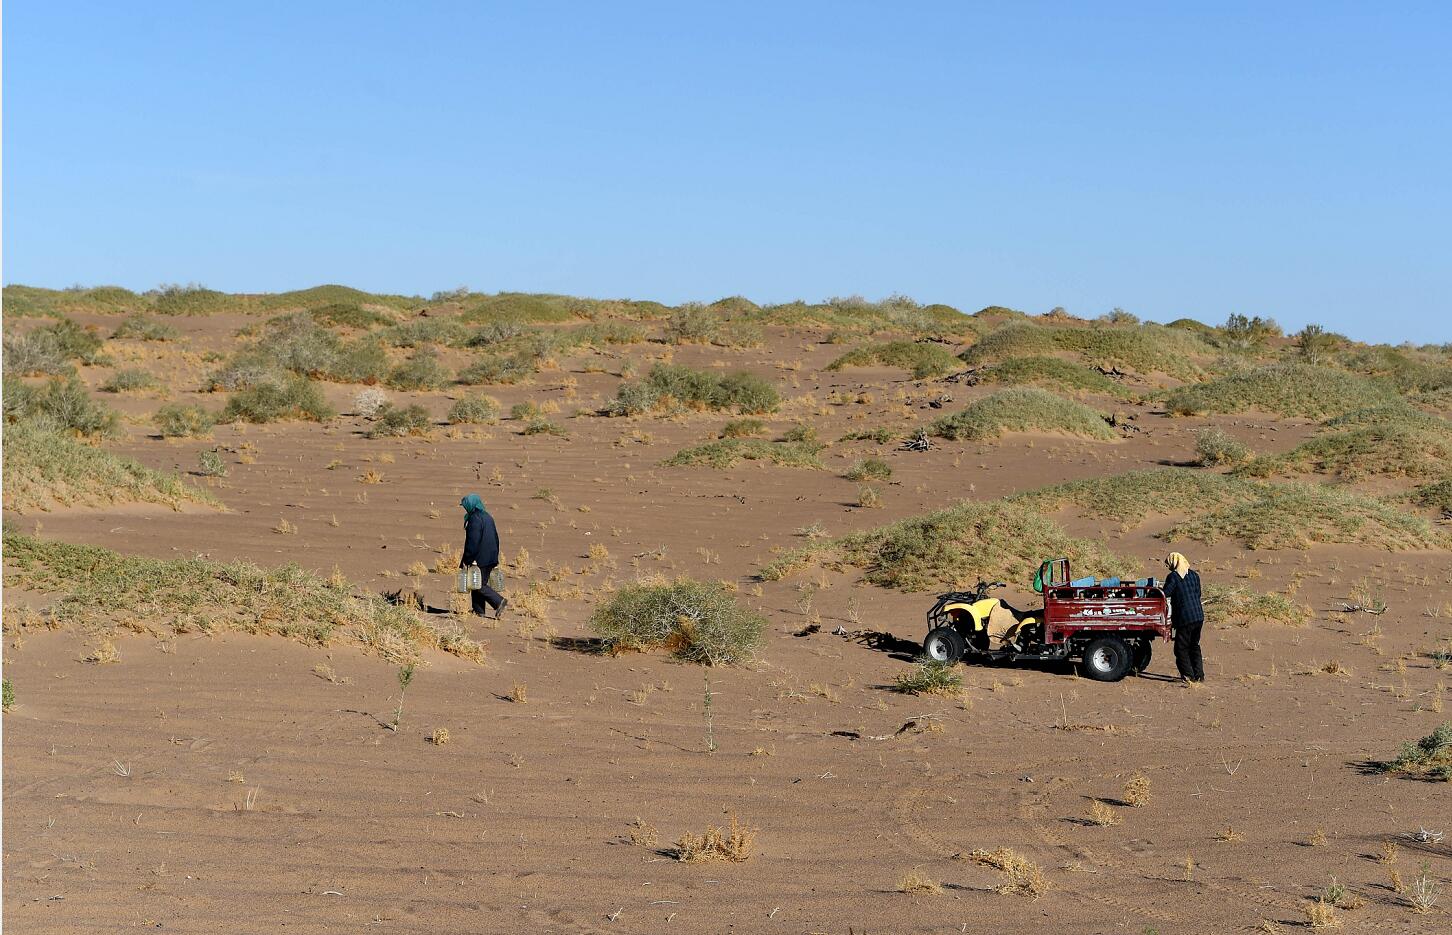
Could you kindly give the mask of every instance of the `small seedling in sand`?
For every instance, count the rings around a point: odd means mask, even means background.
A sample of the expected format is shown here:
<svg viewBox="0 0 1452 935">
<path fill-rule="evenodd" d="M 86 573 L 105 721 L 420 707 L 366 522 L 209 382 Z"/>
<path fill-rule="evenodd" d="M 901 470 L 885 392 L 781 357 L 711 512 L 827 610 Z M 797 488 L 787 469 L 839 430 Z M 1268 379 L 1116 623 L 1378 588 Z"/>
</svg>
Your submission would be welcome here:
<svg viewBox="0 0 1452 935">
<path fill-rule="evenodd" d="M 941 895 L 942 887 L 938 882 L 919 870 L 915 869 L 905 874 L 898 882 L 897 890 L 902 893 L 913 895 Z"/>
<path fill-rule="evenodd" d="M 370 469 L 357 478 L 360 483 L 367 484 L 378 484 L 383 483 L 384 475 L 377 471 Z"/>
<path fill-rule="evenodd" d="M 708 827 L 700 837 L 688 833 L 683 835 L 676 845 L 675 856 L 680 862 L 691 863 L 714 861 L 743 862 L 751 856 L 758 830 L 741 826 L 733 814 L 726 829 Z"/>
<path fill-rule="evenodd" d="M 0 682 L 0 709 L 7 713 L 11 710 L 15 703 L 15 694 L 13 685 L 11 680 L 7 678 Z"/>
<path fill-rule="evenodd" d="M 658 841 L 658 830 L 638 816 L 635 821 L 629 826 L 629 839 L 633 845 L 645 847 L 653 847 Z"/>
<path fill-rule="evenodd" d="M 1113 807 L 1101 800 L 1096 799 L 1091 803 L 1088 820 L 1091 824 L 1102 827 L 1116 825 L 1120 823 L 1122 819 Z"/>
<path fill-rule="evenodd" d="M 1130 807 L 1143 807 L 1148 805 L 1151 799 L 1151 783 L 1148 777 L 1142 774 L 1136 774 L 1125 783 L 1123 794 L 1123 802 Z"/>
<path fill-rule="evenodd" d="M 1419 867 L 1419 873 L 1407 891 L 1406 895 L 1414 910 L 1419 913 L 1430 913 L 1434 908 L 1443 891 L 1443 885 L 1430 876 L 1428 864 L 1423 861 Z"/>
<path fill-rule="evenodd" d="M 1394 864 L 1397 859 L 1399 851 L 1399 846 L 1397 842 L 1388 839 L 1381 842 L 1378 853 L 1376 857 L 1377 861 L 1383 864 Z"/>
<path fill-rule="evenodd" d="M 229 771 L 227 782 L 245 783 L 245 779 L 244 775 L 241 771 L 237 771 Z"/>
<path fill-rule="evenodd" d="M 1244 834 L 1232 828 L 1227 828 L 1215 834 L 1215 840 L 1225 843 L 1238 843 L 1244 841 Z"/>
<path fill-rule="evenodd" d="M 427 576 L 430 572 L 429 568 L 421 561 L 416 560 L 409 565 L 406 570 L 410 576 L 419 577 Z"/>
<path fill-rule="evenodd" d="M 1322 828 L 1315 828 L 1307 840 L 1306 845 L 1312 847 L 1318 847 L 1325 846 L 1328 842 L 1327 836 Z"/>
<path fill-rule="evenodd" d="M 1188 851 L 1182 864 L 1183 874 L 1183 878 L 1185 882 L 1192 882 L 1194 878 L 1194 874 L 1196 867 L 1196 863 L 1192 855 Z"/>
<path fill-rule="evenodd" d="M 1388 885 L 1394 893 L 1401 894 L 1405 892 L 1405 884 L 1400 874 L 1399 869 L 1393 866 L 1388 868 Z"/>
<path fill-rule="evenodd" d="M 1333 660 L 1326 663 L 1320 667 L 1320 671 L 1327 674 L 1338 675 L 1349 675 L 1351 670 L 1337 660 Z"/>
<path fill-rule="evenodd" d="M 528 692 L 526 683 L 516 682 L 513 686 L 508 697 L 510 701 L 519 704 L 524 704 L 528 702 Z"/>
<path fill-rule="evenodd" d="M 397 678 L 400 688 L 400 693 L 391 725 L 392 730 L 397 731 L 399 727 L 403 713 L 406 690 L 411 682 L 415 672 L 415 663 L 408 663 L 398 669 Z"/>
<path fill-rule="evenodd" d="M 447 728 L 440 727 L 435 729 L 427 738 L 428 742 L 437 746 L 443 746 L 450 742 L 450 734 Z"/>
<path fill-rule="evenodd" d="M 708 671 L 704 677 L 705 685 L 703 703 L 703 715 L 706 731 L 706 748 L 708 753 L 713 753 L 718 749 L 714 737 L 714 725 L 713 694 Z"/>
<path fill-rule="evenodd" d="M 279 534 L 295 534 L 297 531 L 297 527 L 285 518 L 280 518 L 279 523 L 273 527 L 273 532 Z"/>
<path fill-rule="evenodd" d="M 199 452 L 199 473 L 205 476 L 214 477 L 226 477 L 229 471 L 219 452 L 215 448 Z"/>
<path fill-rule="evenodd" d="M 119 653 L 114 644 L 109 640 L 103 640 L 99 645 L 83 658 L 83 661 L 95 664 L 111 664 L 119 661 Z"/>
</svg>

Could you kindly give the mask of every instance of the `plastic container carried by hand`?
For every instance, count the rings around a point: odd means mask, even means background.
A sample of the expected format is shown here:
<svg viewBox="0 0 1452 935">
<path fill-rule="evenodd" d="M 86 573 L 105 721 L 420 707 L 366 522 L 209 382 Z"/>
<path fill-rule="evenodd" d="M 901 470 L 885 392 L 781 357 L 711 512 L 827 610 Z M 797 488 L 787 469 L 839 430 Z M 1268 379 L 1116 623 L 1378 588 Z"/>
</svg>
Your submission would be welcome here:
<svg viewBox="0 0 1452 935">
<path fill-rule="evenodd" d="M 466 593 L 481 589 L 484 583 L 482 570 L 476 563 L 460 570 L 457 576 L 457 590 L 461 593 Z"/>
</svg>

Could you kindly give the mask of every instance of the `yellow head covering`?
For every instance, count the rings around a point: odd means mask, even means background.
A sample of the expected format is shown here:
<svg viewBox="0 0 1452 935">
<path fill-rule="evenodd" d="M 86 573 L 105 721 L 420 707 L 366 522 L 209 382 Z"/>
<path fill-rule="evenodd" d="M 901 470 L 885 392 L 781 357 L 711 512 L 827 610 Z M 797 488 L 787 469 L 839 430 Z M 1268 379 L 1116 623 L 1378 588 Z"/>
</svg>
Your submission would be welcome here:
<svg viewBox="0 0 1452 935">
<path fill-rule="evenodd" d="M 1165 559 L 1166 566 L 1183 577 L 1190 571 L 1190 565 L 1186 557 L 1182 554 L 1178 552 L 1171 552 Z"/>
</svg>

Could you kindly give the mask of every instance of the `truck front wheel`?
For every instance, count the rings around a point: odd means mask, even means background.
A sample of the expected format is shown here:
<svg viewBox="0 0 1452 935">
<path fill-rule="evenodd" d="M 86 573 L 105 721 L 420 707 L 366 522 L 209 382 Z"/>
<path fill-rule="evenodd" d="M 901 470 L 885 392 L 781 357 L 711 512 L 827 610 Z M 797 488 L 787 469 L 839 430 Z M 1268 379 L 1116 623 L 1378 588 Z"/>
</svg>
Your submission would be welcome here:
<svg viewBox="0 0 1452 935">
<path fill-rule="evenodd" d="M 1081 666 L 1081 674 L 1090 679 L 1105 682 L 1115 682 L 1121 680 L 1131 671 L 1134 661 L 1134 654 L 1124 640 L 1117 637 L 1101 637 L 1090 641 L 1083 651 Z"/>
<path fill-rule="evenodd" d="M 931 630 L 924 641 L 924 651 L 928 658 L 941 663 L 956 664 L 962 657 L 965 650 L 965 642 L 960 633 L 953 626 L 941 626 Z"/>
</svg>

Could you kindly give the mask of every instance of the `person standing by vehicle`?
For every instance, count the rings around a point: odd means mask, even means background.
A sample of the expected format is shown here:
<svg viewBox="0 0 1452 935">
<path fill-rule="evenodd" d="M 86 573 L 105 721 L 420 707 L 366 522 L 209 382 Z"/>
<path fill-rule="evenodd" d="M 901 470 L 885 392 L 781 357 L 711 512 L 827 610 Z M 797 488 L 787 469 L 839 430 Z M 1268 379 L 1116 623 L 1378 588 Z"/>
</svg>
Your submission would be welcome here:
<svg viewBox="0 0 1452 935">
<path fill-rule="evenodd" d="M 494 519 L 486 510 L 480 496 L 472 493 L 461 499 L 460 504 L 466 511 L 465 540 L 459 568 L 477 564 L 482 572 L 483 586 L 471 594 L 473 613 L 485 617 L 485 607 L 494 608 L 496 620 L 507 607 L 508 600 L 490 586 L 491 576 L 499 564 L 500 557 L 499 538 Z"/>
<path fill-rule="evenodd" d="M 1164 561 L 1169 570 L 1164 589 L 1170 601 L 1176 666 L 1183 681 L 1190 682 L 1204 682 L 1204 672 L 1200 641 L 1204 618 L 1201 596 L 1201 583 L 1198 573 L 1192 570 L 1185 555 L 1172 551 Z"/>
</svg>

